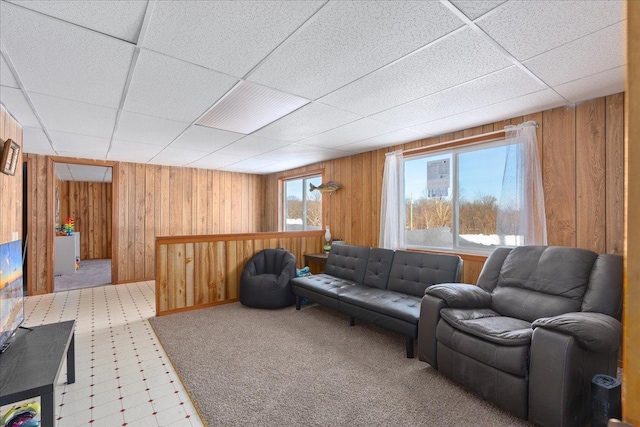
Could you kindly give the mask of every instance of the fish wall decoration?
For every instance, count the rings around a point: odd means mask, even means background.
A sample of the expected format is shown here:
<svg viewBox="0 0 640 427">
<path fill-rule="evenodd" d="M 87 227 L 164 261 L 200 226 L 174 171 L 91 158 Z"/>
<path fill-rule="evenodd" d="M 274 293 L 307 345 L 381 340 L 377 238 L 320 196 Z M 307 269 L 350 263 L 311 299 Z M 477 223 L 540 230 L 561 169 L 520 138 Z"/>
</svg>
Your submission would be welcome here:
<svg viewBox="0 0 640 427">
<path fill-rule="evenodd" d="M 316 190 L 322 193 L 327 193 L 331 194 L 332 193 L 340 188 L 341 188 L 341 184 L 338 183 L 333 181 L 329 181 L 328 183 L 322 184 L 318 186 L 314 186 L 311 182 L 310 185 L 310 191 L 312 191 Z"/>
</svg>

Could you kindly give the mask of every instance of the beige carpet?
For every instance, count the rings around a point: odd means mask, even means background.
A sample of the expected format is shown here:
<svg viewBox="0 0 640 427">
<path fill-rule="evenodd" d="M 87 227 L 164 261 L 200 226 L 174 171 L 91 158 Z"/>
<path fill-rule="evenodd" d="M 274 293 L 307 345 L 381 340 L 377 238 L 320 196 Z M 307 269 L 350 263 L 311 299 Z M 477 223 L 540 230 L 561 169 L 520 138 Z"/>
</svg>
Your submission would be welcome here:
<svg viewBox="0 0 640 427">
<path fill-rule="evenodd" d="M 252 309 L 236 303 L 149 319 L 182 380 L 209 426 L 411 426 L 515 426 L 528 424 L 505 413 L 442 377 L 426 363 L 405 357 L 405 342 L 403 337 L 360 322 L 354 327 L 349 326 L 347 317 L 337 312 L 313 305 L 296 312 L 293 307 L 279 310 Z"/>
</svg>

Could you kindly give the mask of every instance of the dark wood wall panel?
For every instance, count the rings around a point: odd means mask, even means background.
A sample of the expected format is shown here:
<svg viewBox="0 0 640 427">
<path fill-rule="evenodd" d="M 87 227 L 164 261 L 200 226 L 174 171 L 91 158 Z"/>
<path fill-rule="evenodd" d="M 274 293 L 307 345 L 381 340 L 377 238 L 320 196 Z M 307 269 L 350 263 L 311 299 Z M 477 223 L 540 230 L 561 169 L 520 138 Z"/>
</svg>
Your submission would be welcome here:
<svg viewBox="0 0 640 427">
<path fill-rule="evenodd" d="M 280 199 L 279 179 L 322 169 L 324 173 L 324 181 L 334 180 L 342 184 L 342 189 L 324 197 L 324 224 L 330 226 L 333 237 L 355 245 L 378 246 L 381 193 L 385 153 L 395 150 L 417 148 L 502 129 L 507 125 L 515 125 L 532 120 L 537 122 L 538 147 L 542 165 L 549 245 L 586 247 L 599 252 L 622 253 L 623 229 L 623 176 L 624 94 L 617 94 L 567 107 L 558 108 L 500 121 L 452 133 L 348 157 L 323 162 L 267 176 L 265 186 L 267 196 L 265 200 L 265 231 L 277 231 Z M 483 261 L 465 260 L 465 281 L 475 282 Z"/>
</svg>

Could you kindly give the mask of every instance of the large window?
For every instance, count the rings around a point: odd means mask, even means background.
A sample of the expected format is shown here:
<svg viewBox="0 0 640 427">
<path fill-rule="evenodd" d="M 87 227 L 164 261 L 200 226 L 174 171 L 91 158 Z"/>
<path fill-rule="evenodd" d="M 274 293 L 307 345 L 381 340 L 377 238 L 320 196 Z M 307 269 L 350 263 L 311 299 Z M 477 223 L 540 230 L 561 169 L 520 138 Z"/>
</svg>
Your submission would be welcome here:
<svg viewBox="0 0 640 427">
<path fill-rule="evenodd" d="M 317 186 L 321 185 L 322 179 L 322 175 L 313 175 L 283 181 L 283 193 L 284 197 L 282 214 L 284 231 L 319 230 L 322 228 L 322 194 L 318 191 L 311 191 L 310 185 Z"/>
<path fill-rule="evenodd" d="M 513 146 L 505 145 L 505 140 L 474 145 L 405 158 L 403 162 L 405 222 L 404 244 L 409 247 L 423 247 L 468 252 L 486 253 L 498 246 L 513 246 L 523 244 L 516 225 L 523 206 L 518 202 L 523 191 L 522 180 L 510 178 L 520 172 L 511 168 L 507 160 L 514 150 Z"/>
</svg>

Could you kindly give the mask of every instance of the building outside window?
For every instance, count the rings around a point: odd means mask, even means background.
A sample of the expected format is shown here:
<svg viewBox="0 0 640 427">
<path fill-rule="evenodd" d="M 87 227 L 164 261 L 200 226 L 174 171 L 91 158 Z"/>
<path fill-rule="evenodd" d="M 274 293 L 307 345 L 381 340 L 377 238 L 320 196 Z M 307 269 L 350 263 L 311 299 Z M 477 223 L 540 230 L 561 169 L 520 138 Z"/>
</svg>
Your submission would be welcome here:
<svg viewBox="0 0 640 427">
<path fill-rule="evenodd" d="M 322 229 L 322 194 L 318 191 L 310 191 L 310 184 L 317 186 L 321 185 L 322 179 L 322 174 L 313 175 L 283 180 L 283 193 L 284 199 L 282 204 L 283 210 L 281 216 L 283 220 L 283 231 L 297 231 L 318 230 Z"/>
</svg>

